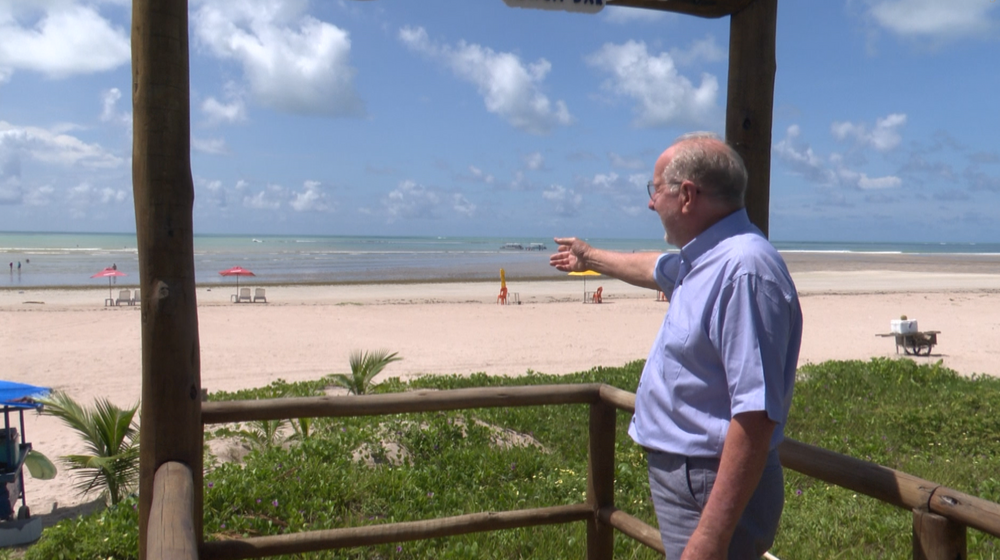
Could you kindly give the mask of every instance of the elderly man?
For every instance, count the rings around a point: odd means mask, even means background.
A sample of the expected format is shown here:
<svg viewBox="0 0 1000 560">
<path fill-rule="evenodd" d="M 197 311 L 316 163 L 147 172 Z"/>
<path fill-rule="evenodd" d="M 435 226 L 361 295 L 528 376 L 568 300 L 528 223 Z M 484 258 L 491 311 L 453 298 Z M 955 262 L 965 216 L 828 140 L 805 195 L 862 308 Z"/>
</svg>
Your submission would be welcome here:
<svg viewBox="0 0 1000 560">
<path fill-rule="evenodd" d="M 629 429 L 630 436 L 647 451 L 650 487 L 668 559 L 757 559 L 772 545 L 783 505 L 783 478 L 777 452 L 790 406 L 801 337 L 802 317 L 795 287 L 780 255 L 748 218 L 743 204 L 748 174 L 738 153 L 712 134 L 698 133 L 682 137 L 658 157 L 649 189 L 649 208 L 660 216 L 669 243 L 680 248 L 680 252 L 663 254 L 621 253 L 597 249 L 576 238 L 555 238 L 559 248 L 549 263 L 561 271 L 592 270 L 667 294 L 671 302 L 637 387 L 635 413 Z"/>
</svg>

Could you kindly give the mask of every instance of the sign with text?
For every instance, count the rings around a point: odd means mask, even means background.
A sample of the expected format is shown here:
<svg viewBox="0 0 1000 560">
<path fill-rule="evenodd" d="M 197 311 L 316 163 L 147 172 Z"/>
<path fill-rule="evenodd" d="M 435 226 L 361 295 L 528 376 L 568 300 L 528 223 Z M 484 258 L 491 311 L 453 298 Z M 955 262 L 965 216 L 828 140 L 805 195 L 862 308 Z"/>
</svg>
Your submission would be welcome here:
<svg viewBox="0 0 1000 560">
<path fill-rule="evenodd" d="M 549 10 L 556 10 L 585 13 L 596 13 L 601 11 L 604 6 L 604 0 L 504 0 L 505 4 L 510 7 Z"/>
</svg>

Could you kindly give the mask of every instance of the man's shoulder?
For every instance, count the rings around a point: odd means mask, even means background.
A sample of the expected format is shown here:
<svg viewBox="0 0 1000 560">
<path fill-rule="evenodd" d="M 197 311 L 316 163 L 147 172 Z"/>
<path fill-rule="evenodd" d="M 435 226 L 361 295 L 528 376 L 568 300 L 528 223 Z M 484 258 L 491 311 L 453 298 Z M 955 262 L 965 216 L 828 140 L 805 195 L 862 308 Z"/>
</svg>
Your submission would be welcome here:
<svg viewBox="0 0 1000 560">
<path fill-rule="evenodd" d="M 767 279 L 782 282 L 790 281 L 790 275 L 783 259 L 775 247 L 762 235 L 758 232 L 749 231 L 739 233 L 728 238 L 717 247 L 720 260 L 725 261 L 731 275 L 751 274 Z"/>
</svg>

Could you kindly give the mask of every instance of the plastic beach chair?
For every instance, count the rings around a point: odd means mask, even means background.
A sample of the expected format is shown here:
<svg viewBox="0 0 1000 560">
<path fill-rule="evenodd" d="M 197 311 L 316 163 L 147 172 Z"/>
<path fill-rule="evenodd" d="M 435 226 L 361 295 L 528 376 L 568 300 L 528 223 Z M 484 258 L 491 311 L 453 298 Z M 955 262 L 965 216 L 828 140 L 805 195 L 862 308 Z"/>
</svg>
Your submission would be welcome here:
<svg viewBox="0 0 1000 560">
<path fill-rule="evenodd" d="M 240 288 L 238 296 L 236 302 L 238 303 L 244 301 L 251 302 L 251 292 L 250 288 Z"/>
<path fill-rule="evenodd" d="M 594 293 L 592 297 L 592 302 L 595 303 L 602 303 L 602 295 L 603 287 L 599 287 Z"/>
<path fill-rule="evenodd" d="M 259 301 L 266 303 L 267 301 L 265 295 L 265 288 L 256 288 L 254 292 L 253 301 L 255 303 Z"/>
<path fill-rule="evenodd" d="M 131 292 L 130 290 L 121 290 L 119 296 L 115 302 L 117 306 L 121 306 L 123 303 L 129 305 L 133 305 L 134 303 L 132 299 Z"/>
</svg>

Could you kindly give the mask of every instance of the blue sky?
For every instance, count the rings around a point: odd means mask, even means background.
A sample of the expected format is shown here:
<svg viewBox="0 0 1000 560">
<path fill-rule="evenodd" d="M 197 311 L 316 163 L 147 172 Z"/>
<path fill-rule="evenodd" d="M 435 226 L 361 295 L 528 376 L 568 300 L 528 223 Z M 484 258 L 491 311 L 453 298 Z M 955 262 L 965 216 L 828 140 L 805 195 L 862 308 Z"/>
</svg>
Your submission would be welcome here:
<svg viewBox="0 0 1000 560">
<path fill-rule="evenodd" d="M 508 8 L 502 0 L 190 0 L 192 171 L 195 183 L 195 233 L 375 235 L 661 237 L 660 221 L 646 207 L 646 188 L 656 156 L 677 136 L 691 130 L 724 131 L 729 19 L 709 20 L 639 9 L 607 7 L 596 15 Z M 776 240 L 996 242 L 1000 237 L 1000 24 L 999 0 L 846 0 L 811 2 L 779 1 L 771 181 L 771 237 Z M 131 185 L 130 2 L 122 0 L 0 0 L 0 231 L 131 232 L 135 227 Z"/>
</svg>

